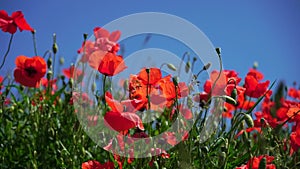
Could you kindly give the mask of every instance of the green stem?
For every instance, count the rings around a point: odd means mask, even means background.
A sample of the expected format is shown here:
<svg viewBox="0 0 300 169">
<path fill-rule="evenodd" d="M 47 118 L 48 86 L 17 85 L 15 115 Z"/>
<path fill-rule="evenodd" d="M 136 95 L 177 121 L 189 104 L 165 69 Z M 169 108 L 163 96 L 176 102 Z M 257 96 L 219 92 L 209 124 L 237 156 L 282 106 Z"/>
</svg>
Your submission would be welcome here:
<svg viewBox="0 0 300 169">
<path fill-rule="evenodd" d="M 12 33 L 9 41 L 9 44 L 6 52 L 3 58 L 4 58 L 0 67 L 0 71 L 4 65 L 6 58 L 10 50 L 13 38 L 14 33 L 13 35 Z"/>
<path fill-rule="evenodd" d="M 33 38 L 34 52 L 35 56 L 38 56 L 37 49 L 36 40 L 35 31 L 32 32 Z"/>
</svg>

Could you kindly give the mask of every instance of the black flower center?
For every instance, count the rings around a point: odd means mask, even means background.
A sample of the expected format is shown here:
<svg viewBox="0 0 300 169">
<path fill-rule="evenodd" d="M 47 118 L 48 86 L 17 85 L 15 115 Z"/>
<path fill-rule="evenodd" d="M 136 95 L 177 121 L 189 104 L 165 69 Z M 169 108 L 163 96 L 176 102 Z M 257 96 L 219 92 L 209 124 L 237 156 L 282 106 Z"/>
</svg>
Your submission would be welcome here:
<svg viewBox="0 0 300 169">
<path fill-rule="evenodd" d="M 25 68 L 25 70 L 27 73 L 29 77 L 34 77 L 35 74 L 37 74 L 37 70 L 36 69 L 32 67 L 27 67 L 29 68 Z"/>
</svg>

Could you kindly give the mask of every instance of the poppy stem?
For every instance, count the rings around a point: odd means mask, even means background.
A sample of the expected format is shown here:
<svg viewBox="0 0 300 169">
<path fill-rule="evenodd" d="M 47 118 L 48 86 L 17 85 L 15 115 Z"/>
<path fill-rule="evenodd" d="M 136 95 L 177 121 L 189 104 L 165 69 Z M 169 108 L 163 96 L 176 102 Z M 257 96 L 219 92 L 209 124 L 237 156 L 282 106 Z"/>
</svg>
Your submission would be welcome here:
<svg viewBox="0 0 300 169">
<path fill-rule="evenodd" d="M 35 31 L 36 33 L 35 29 L 33 32 L 32 30 L 33 42 L 34 48 L 34 52 L 35 56 L 38 56 L 37 49 L 36 40 Z"/>
<path fill-rule="evenodd" d="M 178 72 L 178 78 L 180 75 L 181 67 L 186 55 L 188 55 L 189 58 L 189 52 L 185 52 L 182 57 L 179 67 Z"/>
<path fill-rule="evenodd" d="M 12 33 L 9 41 L 9 44 L 6 52 L 3 58 L 4 58 L 0 67 L 0 71 L 4 65 L 6 58 L 10 50 L 13 38 L 14 33 L 13 35 Z"/>
<path fill-rule="evenodd" d="M 216 49 L 218 56 L 219 60 L 219 64 L 220 68 L 219 73 L 216 79 L 213 84 L 209 94 L 209 97 L 211 97 L 213 89 L 214 89 L 216 84 L 220 77 L 223 70 L 222 67 L 222 62 L 221 53 L 221 49 L 220 48 L 216 48 Z"/>
<path fill-rule="evenodd" d="M 150 74 L 150 69 L 148 68 L 146 69 L 147 75 L 147 85 L 146 89 L 148 104 L 148 110 L 150 110 L 150 103 L 149 88 Z"/>
</svg>

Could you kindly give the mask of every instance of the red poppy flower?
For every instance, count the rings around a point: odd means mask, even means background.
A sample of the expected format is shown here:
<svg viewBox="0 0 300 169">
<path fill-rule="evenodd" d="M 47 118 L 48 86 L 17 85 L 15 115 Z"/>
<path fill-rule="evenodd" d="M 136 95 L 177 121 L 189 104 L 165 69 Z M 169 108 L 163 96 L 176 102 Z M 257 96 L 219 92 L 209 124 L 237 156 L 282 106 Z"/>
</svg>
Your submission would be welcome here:
<svg viewBox="0 0 300 169">
<path fill-rule="evenodd" d="M 68 78 L 77 78 L 82 75 L 82 71 L 78 69 L 77 70 L 73 64 L 72 66 L 71 66 L 68 68 L 62 70 L 64 75 Z"/>
<path fill-rule="evenodd" d="M 100 62 L 98 67 L 98 71 L 103 74 L 107 76 L 113 76 L 121 72 L 127 68 L 123 59 L 122 56 L 118 56 L 112 53 L 109 52 L 105 54 L 101 60 L 100 58 Z"/>
<path fill-rule="evenodd" d="M 80 54 L 81 53 L 83 53 L 82 57 L 80 61 L 85 63 L 86 62 L 88 61 L 90 56 L 94 51 L 99 50 L 97 49 L 99 48 L 95 47 L 95 43 L 91 41 L 87 41 L 81 45 L 83 46 L 76 52 Z"/>
<path fill-rule="evenodd" d="M 45 74 L 46 72 L 47 66 L 46 68 L 46 63 L 43 58 L 39 57 L 40 56 L 35 56 L 31 58 L 24 56 L 18 56 L 15 62 L 17 67 L 16 68 L 14 71 L 14 75 L 16 82 L 28 87 L 39 87 L 41 79 Z"/>
<path fill-rule="evenodd" d="M 34 29 L 30 27 L 30 26 L 26 21 L 22 12 L 20 11 L 13 12 L 11 17 L 9 16 L 5 10 L 0 10 L 0 29 L 1 27 L 2 31 L 12 33 L 10 34 L 14 34 L 16 31 L 18 27 L 20 31 L 26 30 L 30 31 L 34 31 Z"/>
<path fill-rule="evenodd" d="M 164 132 L 164 134 L 162 136 L 163 140 L 164 138 L 166 142 L 171 145 L 174 146 L 178 143 L 177 142 L 176 136 L 174 132 Z"/>
<path fill-rule="evenodd" d="M 147 72 L 147 68 L 143 68 L 138 75 L 138 77 L 145 85 L 149 84 L 147 85 L 153 85 L 159 80 L 163 77 L 162 76 L 160 69 L 156 68 L 149 68 L 148 70 L 148 74 Z M 148 77 L 149 75 L 149 79 L 148 81 Z"/>
<path fill-rule="evenodd" d="M 247 163 L 247 164 L 240 167 L 235 168 L 238 169 L 250 169 L 251 166 L 252 168 L 253 169 L 257 169 L 259 168 L 259 164 L 262 159 L 265 158 L 266 158 L 266 168 L 269 169 L 276 169 L 276 166 L 273 164 L 271 164 L 274 159 L 274 158 L 275 157 L 266 155 L 262 155 L 260 156 L 251 158 Z"/>
<path fill-rule="evenodd" d="M 293 98 L 296 99 L 300 100 L 300 90 L 298 90 L 294 88 L 290 88 L 288 91 L 288 95 Z"/>
<path fill-rule="evenodd" d="M 116 168 L 114 167 L 114 163 L 109 161 L 103 164 L 102 164 L 99 162 L 95 160 L 89 160 L 89 161 L 82 163 L 82 169 L 112 169 Z"/>
<path fill-rule="evenodd" d="M 115 54 L 117 53 L 119 49 L 119 45 L 115 42 L 120 38 L 121 32 L 119 31 L 115 31 L 110 34 L 106 29 L 98 27 L 97 27 L 95 28 L 94 29 L 94 35 L 96 39 L 95 42 L 95 46 L 99 49 L 103 51 L 110 52 Z"/>
<path fill-rule="evenodd" d="M 112 95 L 108 92 L 106 92 L 105 97 L 107 104 L 110 106 L 112 110 L 106 113 L 104 117 L 106 125 L 117 131 L 121 131 L 128 130 L 132 128 L 137 127 L 142 130 L 144 130 L 144 127 L 142 121 L 139 117 L 139 116 L 132 112 L 124 112 L 123 110 L 123 106 L 112 98 Z"/>
<path fill-rule="evenodd" d="M 269 85 L 270 81 L 268 80 L 265 82 L 260 83 L 259 80 L 260 82 L 263 78 L 263 75 L 259 72 L 257 70 L 251 69 L 250 70 L 247 75 L 245 79 L 245 83 L 244 86 L 246 89 L 245 93 L 246 95 L 254 98 L 258 98 L 260 97 L 266 92 Z"/>
</svg>

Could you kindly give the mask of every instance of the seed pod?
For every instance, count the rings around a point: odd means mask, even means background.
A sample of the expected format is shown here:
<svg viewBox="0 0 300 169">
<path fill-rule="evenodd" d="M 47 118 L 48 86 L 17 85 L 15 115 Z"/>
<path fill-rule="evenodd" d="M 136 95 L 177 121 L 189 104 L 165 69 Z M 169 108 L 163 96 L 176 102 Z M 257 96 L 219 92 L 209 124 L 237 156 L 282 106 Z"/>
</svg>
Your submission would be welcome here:
<svg viewBox="0 0 300 169">
<path fill-rule="evenodd" d="M 47 65 L 48 69 L 51 69 L 52 65 L 52 58 L 50 56 L 47 61 Z"/>
<path fill-rule="evenodd" d="M 248 126 L 249 128 L 250 126 L 250 128 L 254 126 L 254 123 L 252 118 L 249 114 L 245 114 L 244 117 L 244 119 L 246 123 Z"/>
</svg>

